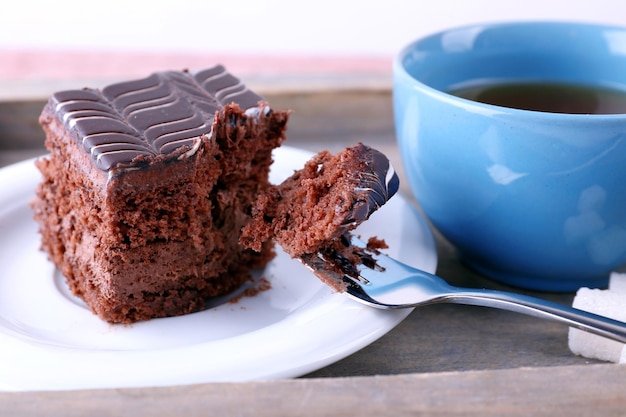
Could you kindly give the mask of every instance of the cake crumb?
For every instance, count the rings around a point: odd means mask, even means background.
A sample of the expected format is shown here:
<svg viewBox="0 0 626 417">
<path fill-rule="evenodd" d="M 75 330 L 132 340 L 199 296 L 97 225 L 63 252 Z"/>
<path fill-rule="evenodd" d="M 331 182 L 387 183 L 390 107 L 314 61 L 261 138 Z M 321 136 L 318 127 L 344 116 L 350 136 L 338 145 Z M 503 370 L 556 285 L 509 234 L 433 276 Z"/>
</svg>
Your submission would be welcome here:
<svg viewBox="0 0 626 417">
<path fill-rule="evenodd" d="M 239 294 L 231 298 L 228 302 L 232 304 L 238 303 L 242 299 L 245 297 L 252 297 L 256 296 L 261 293 L 269 290 L 272 288 L 271 283 L 267 278 L 261 277 L 260 279 L 252 284 L 252 286 L 247 288 Z"/>
<path fill-rule="evenodd" d="M 383 249 L 388 249 L 389 247 L 385 241 L 384 239 L 378 238 L 377 236 L 373 236 L 368 239 L 367 244 L 367 249 L 371 251 L 377 251 Z"/>
</svg>

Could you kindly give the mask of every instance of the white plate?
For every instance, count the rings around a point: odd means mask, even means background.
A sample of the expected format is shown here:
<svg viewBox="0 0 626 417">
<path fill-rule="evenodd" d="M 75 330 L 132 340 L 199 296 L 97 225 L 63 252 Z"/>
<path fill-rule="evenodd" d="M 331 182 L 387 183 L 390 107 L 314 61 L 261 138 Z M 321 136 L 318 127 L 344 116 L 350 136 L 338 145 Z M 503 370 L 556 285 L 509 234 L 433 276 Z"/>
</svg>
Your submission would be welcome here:
<svg viewBox="0 0 626 417">
<path fill-rule="evenodd" d="M 0 351 L 0 391 L 80 389 L 175 385 L 207 382 L 257 380 L 300 376 L 335 362 L 366 346 L 388 332 L 409 314 L 410 310 L 386 311 L 366 307 L 341 294 L 333 293 L 298 262 L 281 253 L 261 274 L 271 282 L 271 289 L 254 296 L 185 316 L 152 320 L 131 325 L 108 325 L 92 314 L 81 301 L 69 294 L 63 278 L 39 249 L 39 238 L 28 203 L 33 197 L 39 174 L 31 160 L 0 169 Z M 396 196 L 358 230 L 365 237 L 374 235 L 384 238 L 391 248 L 387 252 L 394 257 L 431 272 L 436 268 L 437 258 L 433 237 L 426 223 L 410 204 L 400 196 Z M 275 154 L 272 181 L 280 181 L 305 163 L 310 153 L 283 146 Z"/>
</svg>

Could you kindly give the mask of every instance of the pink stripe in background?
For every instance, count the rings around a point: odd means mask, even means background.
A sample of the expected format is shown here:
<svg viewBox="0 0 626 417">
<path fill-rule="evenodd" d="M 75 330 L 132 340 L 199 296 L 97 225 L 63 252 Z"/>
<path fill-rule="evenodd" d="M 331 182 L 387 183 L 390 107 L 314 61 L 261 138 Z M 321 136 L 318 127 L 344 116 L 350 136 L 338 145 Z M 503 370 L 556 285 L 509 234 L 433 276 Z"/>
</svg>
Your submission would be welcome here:
<svg viewBox="0 0 626 417">
<path fill-rule="evenodd" d="M 350 75 L 386 75 L 391 73 L 391 57 L 379 56 L 374 57 L 344 56 L 319 56 L 241 55 L 185 53 L 177 54 L 172 53 L 90 52 L 0 50 L 0 79 L 9 80 L 41 80 L 99 78 L 112 78 L 132 76 L 144 76 L 154 71 L 187 69 L 194 70 L 221 63 L 233 73 L 243 77 L 247 75 L 262 75 L 274 76 L 283 74 L 314 75 Z"/>
</svg>

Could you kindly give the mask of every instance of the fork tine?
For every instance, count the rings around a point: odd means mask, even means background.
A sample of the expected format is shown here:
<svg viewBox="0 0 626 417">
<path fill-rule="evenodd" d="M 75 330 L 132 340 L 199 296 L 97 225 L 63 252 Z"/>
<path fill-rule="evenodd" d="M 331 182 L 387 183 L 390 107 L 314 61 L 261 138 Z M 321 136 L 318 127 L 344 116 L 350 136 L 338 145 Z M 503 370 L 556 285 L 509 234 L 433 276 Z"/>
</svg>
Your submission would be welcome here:
<svg viewBox="0 0 626 417">
<path fill-rule="evenodd" d="M 349 233 L 345 233 L 339 240 L 333 242 L 333 245 L 326 247 L 316 253 L 301 256 L 300 261 L 305 265 L 323 282 L 338 292 L 345 293 L 353 299 L 369 306 L 381 309 L 390 309 L 405 308 L 401 305 L 386 304 L 373 298 L 365 288 L 371 283 L 362 272 L 370 272 L 375 275 L 378 282 L 386 268 L 379 265 L 389 259 L 372 245 Z"/>
<path fill-rule="evenodd" d="M 381 272 L 385 269 L 379 265 L 375 256 L 380 252 L 350 233 L 345 234 L 317 252 L 300 256 L 299 260 L 311 270 L 319 279 L 339 292 L 358 293 L 369 298 L 360 286 L 370 282 L 360 273 L 365 269 Z"/>
<path fill-rule="evenodd" d="M 402 306 L 397 306 L 384 304 L 377 301 L 371 297 L 367 293 L 359 283 L 352 279 L 346 276 L 344 276 L 343 280 L 346 285 L 345 293 L 353 299 L 359 302 L 367 305 L 373 307 L 381 309 L 388 309 L 405 308 Z"/>
</svg>

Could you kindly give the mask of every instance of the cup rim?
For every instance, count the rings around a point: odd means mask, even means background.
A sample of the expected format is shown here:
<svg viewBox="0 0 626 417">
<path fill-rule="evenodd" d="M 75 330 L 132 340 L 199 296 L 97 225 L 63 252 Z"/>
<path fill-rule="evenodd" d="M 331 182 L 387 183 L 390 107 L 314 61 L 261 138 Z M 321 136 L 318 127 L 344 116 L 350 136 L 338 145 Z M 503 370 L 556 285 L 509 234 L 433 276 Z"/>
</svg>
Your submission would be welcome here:
<svg viewBox="0 0 626 417">
<path fill-rule="evenodd" d="M 626 26 L 588 22 L 549 20 L 522 20 L 518 21 L 486 22 L 455 26 L 428 34 L 412 40 L 398 51 L 393 60 L 392 69 L 394 81 L 394 88 L 399 75 L 416 87 L 425 91 L 430 95 L 437 96 L 447 100 L 461 103 L 466 107 L 470 107 L 480 111 L 493 113 L 497 112 L 515 115 L 531 115 L 535 117 L 553 119 L 557 118 L 570 119 L 574 121 L 594 121 L 607 120 L 612 121 L 626 119 L 626 113 L 616 113 L 584 114 L 549 112 L 516 108 L 484 103 L 456 96 L 445 91 L 430 86 L 416 78 L 407 71 L 403 63 L 405 57 L 413 51 L 417 45 L 430 39 L 434 39 L 453 32 L 474 29 L 504 28 L 537 26 L 550 27 L 561 27 L 565 29 L 582 28 L 588 28 L 602 30 L 616 30 L 626 33 Z"/>
</svg>

